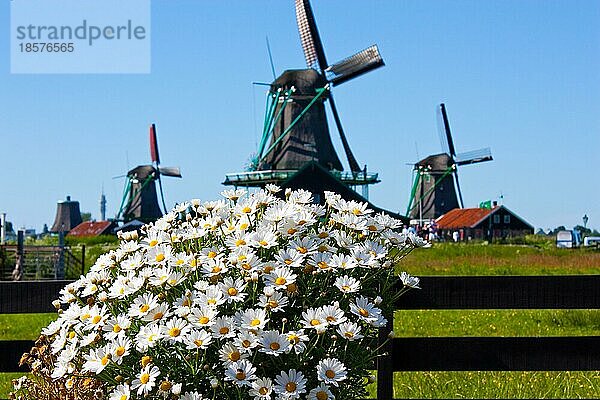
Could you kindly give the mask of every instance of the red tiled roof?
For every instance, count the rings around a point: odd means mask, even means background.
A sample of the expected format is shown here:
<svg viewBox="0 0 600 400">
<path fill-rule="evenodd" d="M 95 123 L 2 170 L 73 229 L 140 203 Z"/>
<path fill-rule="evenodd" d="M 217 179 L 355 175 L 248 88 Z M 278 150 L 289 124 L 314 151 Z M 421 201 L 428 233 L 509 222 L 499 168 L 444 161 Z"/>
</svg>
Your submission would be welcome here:
<svg viewBox="0 0 600 400">
<path fill-rule="evenodd" d="M 71 230 L 68 234 L 68 236 L 98 236 L 102 234 L 108 234 L 112 233 L 110 228 L 114 227 L 114 222 L 110 221 L 89 221 L 87 222 L 83 222 Z"/>
<path fill-rule="evenodd" d="M 438 229 L 453 229 L 471 227 L 475 225 L 494 211 L 494 209 L 475 208 L 461 209 L 457 208 L 450 211 L 439 218 L 436 222 L 438 226 Z"/>
</svg>

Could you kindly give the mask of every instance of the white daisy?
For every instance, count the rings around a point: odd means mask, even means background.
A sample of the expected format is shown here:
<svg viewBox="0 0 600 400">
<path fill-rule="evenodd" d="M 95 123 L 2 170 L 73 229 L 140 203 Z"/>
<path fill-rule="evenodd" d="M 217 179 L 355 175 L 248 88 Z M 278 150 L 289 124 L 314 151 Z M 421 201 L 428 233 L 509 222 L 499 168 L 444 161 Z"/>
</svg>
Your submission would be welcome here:
<svg viewBox="0 0 600 400">
<path fill-rule="evenodd" d="M 185 338 L 184 342 L 189 350 L 194 350 L 199 348 L 203 349 L 207 349 L 209 344 L 212 342 L 212 336 L 208 332 L 203 329 L 198 330 L 194 330 L 189 333 Z"/>
<path fill-rule="evenodd" d="M 340 336 L 350 341 L 358 340 L 364 337 L 360 334 L 361 330 L 360 326 L 353 322 L 345 322 L 338 325 L 337 330 Z"/>
<path fill-rule="evenodd" d="M 223 293 L 228 303 L 234 302 L 238 302 L 243 301 L 247 294 L 243 292 L 246 287 L 245 281 L 239 278 L 235 279 L 228 277 L 221 283 L 219 283 L 219 287 Z"/>
<path fill-rule="evenodd" d="M 266 276 L 265 274 L 265 284 L 273 286 L 277 289 L 286 289 L 289 284 L 295 283 L 297 275 L 292 273 L 290 269 L 286 267 L 278 267 Z"/>
<path fill-rule="evenodd" d="M 251 381 L 256 380 L 256 374 L 255 376 L 256 368 L 250 362 L 244 359 L 236 362 L 229 364 L 225 372 L 225 380 L 232 381 L 239 386 L 251 386 Z"/>
<path fill-rule="evenodd" d="M 267 354 L 277 356 L 287 350 L 289 343 L 286 335 L 282 335 L 275 331 L 264 331 L 261 335 L 259 341 L 261 347 L 259 351 Z"/>
<path fill-rule="evenodd" d="M 317 367 L 317 378 L 322 381 L 328 384 L 332 384 L 337 387 L 339 383 L 347 378 L 347 373 L 346 368 L 343 363 L 338 360 L 334 358 L 327 358 L 320 361 Z"/>
<path fill-rule="evenodd" d="M 249 391 L 249 394 L 254 397 L 255 400 L 271 400 L 271 395 L 273 391 L 273 384 L 271 378 L 258 378 L 252 382 L 251 387 Z"/>
<path fill-rule="evenodd" d="M 349 276 L 345 275 L 340 277 L 337 277 L 333 285 L 338 288 L 342 293 L 352 293 L 357 292 L 360 288 L 360 282 L 356 279 Z"/>
<path fill-rule="evenodd" d="M 164 338 L 173 342 L 181 342 L 185 341 L 185 338 L 190 329 L 190 328 L 186 320 L 179 318 L 173 318 L 168 320 L 165 325 L 161 327 L 161 332 Z"/>
<path fill-rule="evenodd" d="M 267 316 L 265 310 L 259 309 L 251 309 L 243 312 L 241 316 L 241 327 L 245 329 L 252 330 L 262 330 L 265 326 L 268 321 Z"/>
<path fill-rule="evenodd" d="M 152 389 L 155 385 L 156 379 L 160 374 L 160 370 L 157 366 L 147 365 L 132 382 L 131 389 L 137 389 L 137 393 L 139 396 L 148 394 Z"/>
<path fill-rule="evenodd" d="M 276 393 L 280 394 L 286 399 L 297 399 L 301 394 L 306 392 L 306 384 L 307 380 L 301 372 L 291 368 L 288 372 L 282 371 L 275 379 L 276 384 L 274 389 Z"/>
<path fill-rule="evenodd" d="M 109 400 L 129 400 L 131 395 L 130 389 L 128 384 L 120 384 L 112 391 L 110 395 Z"/>
<path fill-rule="evenodd" d="M 332 393 L 329 387 L 323 383 L 321 383 L 315 388 L 311 389 L 311 390 L 308 395 L 307 399 L 310 400 L 335 400 L 335 397 Z"/>
</svg>

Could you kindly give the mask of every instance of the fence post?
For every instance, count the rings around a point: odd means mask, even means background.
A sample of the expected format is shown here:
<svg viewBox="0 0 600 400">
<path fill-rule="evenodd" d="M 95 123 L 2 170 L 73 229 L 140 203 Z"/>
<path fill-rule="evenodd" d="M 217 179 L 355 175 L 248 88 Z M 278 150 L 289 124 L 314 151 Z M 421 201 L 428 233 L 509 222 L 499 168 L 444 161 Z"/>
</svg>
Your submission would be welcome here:
<svg viewBox="0 0 600 400">
<path fill-rule="evenodd" d="M 60 280 L 65 279 L 65 270 L 64 255 L 65 249 L 64 236 L 64 232 L 60 230 L 59 234 L 59 238 L 58 261 L 56 266 L 55 273 L 56 279 Z"/>
<path fill-rule="evenodd" d="M 378 346 L 379 348 L 377 360 L 377 399 L 384 400 L 389 400 L 393 399 L 393 370 L 394 372 L 392 355 L 393 345 L 393 341 L 390 337 L 393 330 L 394 320 L 394 313 L 392 309 L 389 314 L 383 316 L 389 321 L 385 327 L 379 328 L 378 337 Z"/>
<path fill-rule="evenodd" d="M 85 244 L 82 244 L 81 264 L 81 275 L 84 275 L 85 271 L 85 254 L 86 248 Z"/>
<path fill-rule="evenodd" d="M 14 281 L 22 280 L 23 276 L 24 252 L 24 230 L 18 230 L 17 235 L 17 251 L 16 258 L 15 267 L 12 273 L 12 277 Z"/>
</svg>

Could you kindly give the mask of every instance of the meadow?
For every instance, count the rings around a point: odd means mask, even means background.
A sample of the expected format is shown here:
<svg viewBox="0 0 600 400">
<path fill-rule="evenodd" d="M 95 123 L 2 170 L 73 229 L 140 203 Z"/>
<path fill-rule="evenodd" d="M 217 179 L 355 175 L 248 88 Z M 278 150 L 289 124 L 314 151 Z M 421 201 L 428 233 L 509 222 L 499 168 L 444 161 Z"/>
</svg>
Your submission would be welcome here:
<svg viewBox="0 0 600 400">
<path fill-rule="evenodd" d="M 552 247 L 552 242 L 536 240 L 517 245 L 490 245 L 485 243 L 467 244 L 436 244 L 432 248 L 415 251 L 405 259 L 399 268 L 415 275 L 537 275 L 600 274 L 600 252 L 586 249 L 570 250 L 559 250 Z M 404 372 L 395 374 L 395 398 L 600 398 L 600 371 L 584 372 L 433 372 Z M 394 331 L 399 337 L 430 336 L 555 336 L 600 335 L 600 310 L 409 310 L 396 312 Z M 0 340 L 23 339 L 36 339 L 41 328 L 54 318 L 53 314 L 0 315 Z M 7 398 L 10 386 L 10 381 L 21 374 L 0 374 L 0 398 Z M 368 389 L 374 395 L 374 385 Z"/>
</svg>

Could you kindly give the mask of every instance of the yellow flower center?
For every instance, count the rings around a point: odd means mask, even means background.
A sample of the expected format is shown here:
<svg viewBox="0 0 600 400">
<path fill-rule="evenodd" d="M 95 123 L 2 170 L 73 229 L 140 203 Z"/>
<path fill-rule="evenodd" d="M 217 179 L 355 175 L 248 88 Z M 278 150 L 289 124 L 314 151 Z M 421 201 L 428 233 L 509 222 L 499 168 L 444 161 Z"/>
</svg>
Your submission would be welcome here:
<svg viewBox="0 0 600 400">
<path fill-rule="evenodd" d="M 143 368 L 147 366 L 152 360 L 153 359 L 149 356 L 143 356 L 141 359 L 141 364 Z"/>
<path fill-rule="evenodd" d="M 147 373 L 145 373 L 140 376 L 140 381 L 142 384 L 146 384 L 148 383 L 150 379 L 150 375 Z"/>
<path fill-rule="evenodd" d="M 377 231 L 377 227 L 373 225 L 369 225 L 368 228 L 369 231 L 373 232 Z"/>
<path fill-rule="evenodd" d="M 154 315 L 153 320 L 157 320 L 162 318 L 165 315 L 161 312 L 158 312 Z"/>
<path fill-rule="evenodd" d="M 115 333 L 119 333 L 122 329 L 119 324 L 115 324 L 113 327 L 113 332 Z"/>
<path fill-rule="evenodd" d="M 312 319 L 310 322 L 311 326 L 316 326 L 320 324 L 321 323 L 320 320 L 316 319 Z"/>
<path fill-rule="evenodd" d="M 79 318 L 83 321 L 84 321 L 89 318 L 91 317 L 91 315 L 86 313 L 86 314 L 83 315 Z"/>
<path fill-rule="evenodd" d="M 227 290 L 227 291 L 230 296 L 234 296 L 238 294 L 238 290 L 236 288 L 232 287 Z"/>
<path fill-rule="evenodd" d="M 290 235 L 292 235 L 296 233 L 297 231 L 297 229 L 293 228 L 289 228 L 287 232 Z"/>
<path fill-rule="evenodd" d="M 249 348 L 251 344 L 251 343 L 248 339 L 242 341 L 242 346 L 245 348 Z"/>
<path fill-rule="evenodd" d="M 362 308 L 361 307 L 358 311 L 360 315 L 364 317 L 368 317 L 369 315 L 369 314 L 368 310 Z"/>
<path fill-rule="evenodd" d="M 197 265 L 197 261 L 196 259 L 192 259 L 190 262 L 190 264 L 192 267 L 196 267 Z"/>
<path fill-rule="evenodd" d="M 237 374 L 236 372 L 236 379 L 240 380 L 244 380 L 246 378 L 246 374 L 241 370 L 238 370 Z"/>
<path fill-rule="evenodd" d="M 292 264 L 293 260 L 288 258 L 289 259 L 285 259 L 284 262 L 287 266 L 288 265 Z"/>
<path fill-rule="evenodd" d="M 229 359 L 234 362 L 239 360 L 241 357 L 240 353 L 236 351 L 233 352 L 229 354 Z"/>
<path fill-rule="evenodd" d="M 268 242 L 264 240 L 260 240 L 258 243 L 262 246 L 267 246 L 268 244 Z"/>
<path fill-rule="evenodd" d="M 242 223 L 241 225 L 240 223 L 239 229 L 243 231 L 247 229 L 249 225 L 246 223 Z"/>
<path fill-rule="evenodd" d="M 360 209 L 356 208 L 355 207 L 352 211 L 353 214 L 356 215 L 361 215 L 362 213 L 362 211 Z"/>
<path fill-rule="evenodd" d="M 166 391 L 170 390 L 172 386 L 171 382 L 167 381 L 162 381 L 160 385 L 160 390 L 162 391 Z"/>
<path fill-rule="evenodd" d="M 327 232 L 320 232 L 318 235 L 318 236 L 320 239 L 324 239 L 328 237 L 329 236 Z"/>
<path fill-rule="evenodd" d="M 161 253 L 160 253 L 158 254 L 157 254 L 155 258 L 156 262 L 160 262 L 164 260 L 165 259 L 165 255 Z"/>
<path fill-rule="evenodd" d="M 288 293 L 293 293 L 297 292 L 298 289 L 296 284 L 295 283 L 291 283 L 293 284 L 288 285 L 286 289 Z"/>
<path fill-rule="evenodd" d="M 150 306 L 148 304 L 144 304 L 140 307 L 140 311 L 143 312 L 147 312 L 149 310 Z"/>
<path fill-rule="evenodd" d="M 149 246 L 152 247 L 156 246 L 158 243 L 158 241 L 156 240 L 152 240 L 149 242 Z"/>
<path fill-rule="evenodd" d="M 318 391 L 316 395 L 317 400 L 327 400 L 329 397 L 327 393 L 323 391 Z"/>
<path fill-rule="evenodd" d="M 212 273 L 217 273 L 221 272 L 222 269 L 220 268 L 222 267 L 216 266 L 212 268 Z"/>
<path fill-rule="evenodd" d="M 322 252 L 326 252 L 328 250 L 328 246 L 326 245 L 321 245 L 318 247 L 318 251 L 324 253 Z"/>
<path fill-rule="evenodd" d="M 214 251 L 209 251 L 207 255 L 208 258 L 215 258 L 217 255 L 218 254 Z"/>
<path fill-rule="evenodd" d="M 288 382 L 285 386 L 286 391 L 290 393 L 296 391 L 297 385 L 295 382 Z"/>
<path fill-rule="evenodd" d="M 228 334 L 229 332 L 229 328 L 225 326 L 219 329 L 219 333 L 223 335 Z"/>
<path fill-rule="evenodd" d="M 269 273 L 273 271 L 274 268 L 272 266 L 268 265 L 264 267 L 264 271 L 265 273 Z"/>
<path fill-rule="evenodd" d="M 250 322 L 250 326 L 256 326 L 260 325 L 261 321 L 258 319 L 254 319 Z"/>
<path fill-rule="evenodd" d="M 305 247 L 299 246 L 301 247 L 297 247 L 297 251 L 298 251 L 302 254 L 306 254 L 308 251 L 309 250 Z"/>
<path fill-rule="evenodd" d="M 328 268 L 328 264 L 324 261 L 321 261 L 317 263 L 317 266 L 321 269 L 326 269 Z"/>
<path fill-rule="evenodd" d="M 210 300 L 209 298 L 207 302 L 209 305 L 213 305 L 217 303 L 216 299 L 212 298 Z"/>
<path fill-rule="evenodd" d="M 203 340 L 197 339 L 195 341 L 194 339 L 194 343 L 197 347 L 201 347 L 203 344 Z"/>
<path fill-rule="evenodd" d="M 334 371 L 329 369 L 325 373 L 326 377 L 330 379 L 333 379 L 335 376 L 336 375 Z"/>
<path fill-rule="evenodd" d="M 179 328 L 175 327 L 174 327 L 170 329 L 169 330 L 169 336 L 174 337 L 176 337 L 180 335 L 181 331 Z"/>
<path fill-rule="evenodd" d="M 269 347 L 273 350 L 276 351 L 280 349 L 280 344 L 276 342 L 272 342 Z"/>
<path fill-rule="evenodd" d="M 270 308 L 275 308 L 279 306 L 277 305 L 279 305 L 277 301 L 273 300 L 270 300 L 267 302 L 267 306 Z"/>
<path fill-rule="evenodd" d="M 253 210 L 249 207 L 247 206 L 243 208 L 242 211 L 244 213 L 251 213 L 252 211 Z"/>
<path fill-rule="evenodd" d="M 240 246 L 246 245 L 246 242 L 242 239 L 238 239 L 235 243 L 235 245 L 239 247 Z"/>
<path fill-rule="evenodd" d="M 120 396 L 119 400 L 128 400 L 127 397 L 128 396 L 124 394 Z"/>
<path fill-rule="evenodd" d="M 258 390 L 259 394 L 260 394 L 264 396 L 265 395 L 269 392 L 267 387 L 262 387 Z"/>
<path fill-rule="evenodd" d="M 300 338 L 297 335 L 293 334 L 288 336 L 288 340 L 289 342 L 293 342 L 294 344 L 298 344 L 300 342 Z"/>
<path fill-rule="evenodd" d="M 275 284 L 279 285 L 283 285 L 287 282 L 285 278 L 283 277 L 279 277 L 275 279 Z"/>
<path fill-rule="evenodd" d="M 77 334 L 73 331 L 69 332 L 69 336 L 68 334 L 69 339 L 73 339 L 76 335 Z"/>
<path fill-rule="evenodd" d="M 186 262 L 182 259 L 178 259 L 176 262 L 176 265 L 181 265 L 185 263 Z"/>
<path fill-rule="evenodd" d="M 121 346 L 120 346 L 116 348 L 115 354 L 120 357 L 124 354 L 126 350 L 125 347 Z"/>
<path fill-rule="evenodd" d="M 354 333 L 350 331 L 348 331 L 344 333 L 345 337 L 349 338 L 353 338 L 354 337 Z"/>
<path fill-rule="evenodd" d="M 247 271 L 251 269 L 252 268 L 250 264 L 246 263 L 245 263 L 241 265 L 242 269 L 243 269 Z"/>
<path fill-rule="evenodd" d="M 100 322 L 101 318 L 101 317 L 97 315 L 95 316 L 94 316 L 92 320 L 93 324 L 96 324 Z"/>
<path fill-rule="evenodd" d="M 329 322 L 334 322 L 338 320 L 335 317 L 331 316 L 327 316 L 326 319 Z"/>
<path fill-rule="evenodd" d="M 101 359 L 101 363 L 104 367 L 109 361 L 108 355 L 106 355 Z"/>
<path fill-rule="evenodd" d="M 183 306 L 190 306 L 191 304 L 191 300 L 189 298 L 185 298 L 182 303 Z"/>
<path fill-rule="evenodd" d="M 208 317 L 204 316 L 200 318 L 199 319 L 199 323 L 202 324 L 206 324 L 208 323 L 210 319 Z"/>
<path fill-rule="evenodd" d="M 343 285 L 342 288 L 343 291 L 347 291 L 351 290 L 351 287 L 347 285 Z"/>
<path fill-rule="evenodd" d="M 300 226 L 301 226 L 305 224 L 306 224 L 307 221 L 303 220 L 301 220 L 296 223 Z"/>
</svg>

